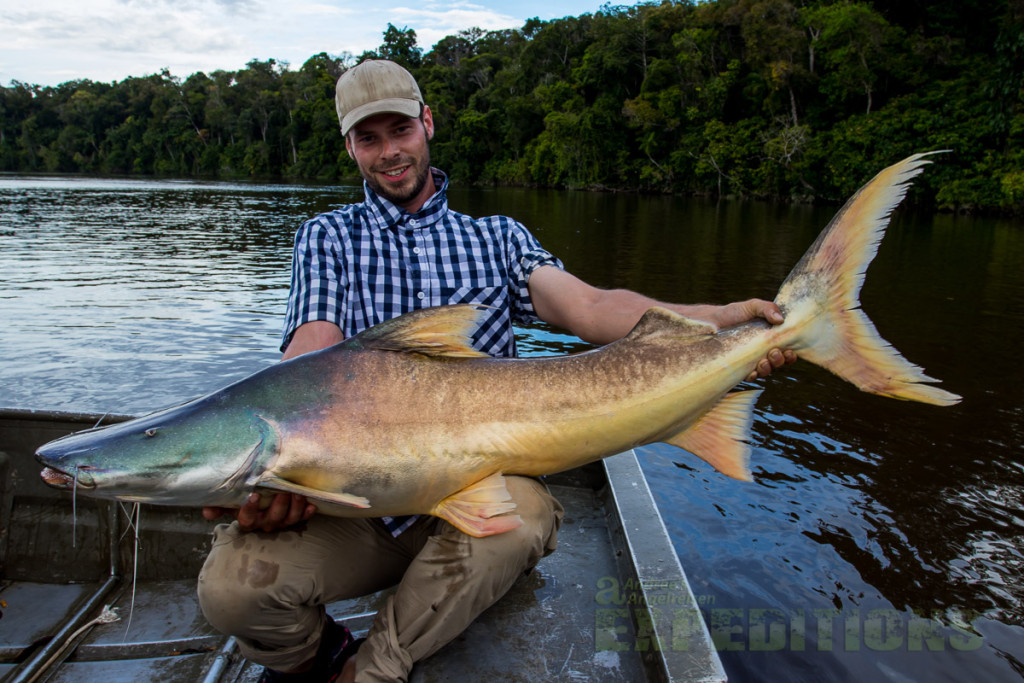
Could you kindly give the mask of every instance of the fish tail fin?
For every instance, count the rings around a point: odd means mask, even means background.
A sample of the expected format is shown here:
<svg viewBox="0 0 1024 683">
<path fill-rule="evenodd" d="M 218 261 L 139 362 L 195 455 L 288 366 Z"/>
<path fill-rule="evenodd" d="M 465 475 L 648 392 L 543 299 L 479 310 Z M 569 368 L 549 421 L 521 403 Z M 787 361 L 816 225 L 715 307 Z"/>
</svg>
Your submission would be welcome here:
<svg viewBox="0 0 1024 683">
<path fill-rule="evenodd" d="M 879 335 L 873 323 L 860 308 L 859 296 L 867 268 L 875 255 L 892 211 L 905 195 L 910 181 L 928 164 L 924 153 L 914 155 L 882 171 L 852 197 L 820 235 L 780 288 L 776 301 L 786 316 L 786 322 L 802 328 L 792 347 L 801 357 L 825 368 L 867 392 L 902 399 L 941 405 L 955 405 L 961 397 L 928 384 L 936 381 L 906 359 Z"/>
<path fill-rule="evenodd" d="M 519 527 L 523 524 L 519 515 L 508 514 L 517 508 L 507 489 L 504 477 L 499 473 L 495 473 L 449 496 L 438 503 L 429 513 L 435 516 L 440 517 L 465 533 L 475 537 L 482 537 L 502 533 Z"/>
</svg>

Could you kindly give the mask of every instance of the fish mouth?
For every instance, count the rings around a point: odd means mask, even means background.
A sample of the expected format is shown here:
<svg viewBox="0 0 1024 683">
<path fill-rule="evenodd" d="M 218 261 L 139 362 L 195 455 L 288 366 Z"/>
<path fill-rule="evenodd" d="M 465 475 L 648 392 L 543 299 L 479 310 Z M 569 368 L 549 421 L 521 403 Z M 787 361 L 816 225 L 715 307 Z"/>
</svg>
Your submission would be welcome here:
<svg viewBox="0 0 1024 683">
<path fill-rule="evenodd" d="M 73 476 L 48 466 L 41 471 L 40 475 L 44 483 L 52 487 L 62 489 L 71 489 L 77 487 L 85 489 L 91 489 L 96 487 L 88 475 L 84 476 L 80 473 L 78 477 Z"/>
</svg>

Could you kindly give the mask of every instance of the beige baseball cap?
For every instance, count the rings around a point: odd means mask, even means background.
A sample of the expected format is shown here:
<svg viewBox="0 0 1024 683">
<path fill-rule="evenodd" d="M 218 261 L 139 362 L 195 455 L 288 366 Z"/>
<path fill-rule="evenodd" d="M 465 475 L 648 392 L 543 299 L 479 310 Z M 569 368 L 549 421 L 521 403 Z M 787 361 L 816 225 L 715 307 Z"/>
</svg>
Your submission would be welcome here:
<svg viewBox="0 0 1024 683">
<path fill-rule="evenodd" d="M 420 90 L 413 76 L 404 68 L 394 62 L 383 60 L 367 60 L 343 73 L 336 83 L 336 107 L 343 137 L 356 124 L 367 117 L 382 113 L 396 113 L 411 117 L 420 117 L 424 103 Z"/>
</svg>

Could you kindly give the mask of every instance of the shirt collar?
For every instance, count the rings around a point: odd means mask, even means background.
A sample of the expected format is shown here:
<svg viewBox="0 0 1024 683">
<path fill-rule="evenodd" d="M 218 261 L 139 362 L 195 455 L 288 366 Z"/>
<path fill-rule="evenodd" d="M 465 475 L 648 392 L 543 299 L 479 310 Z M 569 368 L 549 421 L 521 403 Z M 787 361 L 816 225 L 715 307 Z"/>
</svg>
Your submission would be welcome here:
<svg viewBox="0 0 1024 683">
<path fill-rule="evenodd" d="M 430 171 L 437 190 L 416 213 L 411 213 L 379 195 L 364 181 L 365 204 L 369 209 L 373 222 L 380 228 L 420 229 L 431 226 L 440 220 L 447 211 L 447 192 L 449 180 L 446 174 L 441 170 L 431 167 Z"/>
</svg>

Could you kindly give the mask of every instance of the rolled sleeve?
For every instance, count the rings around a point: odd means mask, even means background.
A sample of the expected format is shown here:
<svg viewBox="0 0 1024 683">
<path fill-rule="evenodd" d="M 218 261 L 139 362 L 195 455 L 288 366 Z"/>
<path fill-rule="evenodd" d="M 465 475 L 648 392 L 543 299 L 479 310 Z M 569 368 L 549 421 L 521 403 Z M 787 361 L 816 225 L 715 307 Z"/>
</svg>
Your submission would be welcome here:
<svg viewBox="0 0 1024 683">
<path fill-rule="evenodd" d="M 345 276 L 344 259 L 340 257 L 340 245 L 329 223 L 320 217 L 306 222 L 298 230 L 295 237 L 292 266 L 291 283 L 281 344 L 281 352 L 287 348 L 296 329 L 303 324 L 313 321 L 329 321 L 342 327 L 344 304 L 342 297 Z"/>
<path fill-rule="evenodd" d="M 509 236 L 509 259 L 510 287 L 513 291 L 512 318 L 516 323 L 526 323 L 538 320 L 530 295 L 528 285 L 530 276 L 538 267 L 550 265 L 564 270 L 562 262 L 541 246 L 536 238 L 522 225 L 516 222 L 511 225 Z"/>
</svg>

